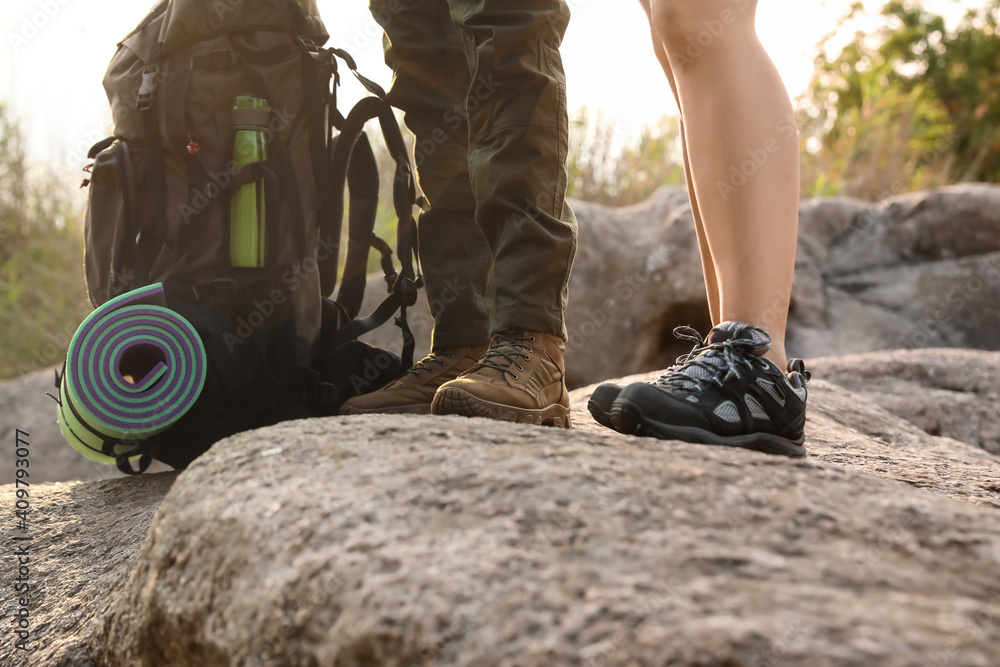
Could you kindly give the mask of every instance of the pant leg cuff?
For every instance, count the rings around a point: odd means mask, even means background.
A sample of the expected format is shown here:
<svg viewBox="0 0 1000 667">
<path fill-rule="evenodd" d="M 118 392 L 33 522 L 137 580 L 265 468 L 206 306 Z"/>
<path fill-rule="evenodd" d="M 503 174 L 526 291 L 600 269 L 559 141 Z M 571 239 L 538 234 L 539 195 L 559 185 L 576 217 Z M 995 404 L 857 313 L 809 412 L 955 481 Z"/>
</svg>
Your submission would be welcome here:
<svg viewBox="0 0 1000 667">
<path fill-rule="evenodd" d="M 491 337 L 489 320 L 483 319 L 481 320 L 465 320 L 459 325 L 436 323 L 432 335 L 431 349 L 466 347 L 485 345 L 489 343 Z"/>
<path fill-rule="evenodd" d="M 556 335 L 561 337 L 563 341 L 567 341 L 567 332 L 564 315 L 561 311 L 544 308 L 506 307 L 501 307 L 494 311 L 492 326 L 492 333 L 515 331 L 528 331 Z"/>
</svg>

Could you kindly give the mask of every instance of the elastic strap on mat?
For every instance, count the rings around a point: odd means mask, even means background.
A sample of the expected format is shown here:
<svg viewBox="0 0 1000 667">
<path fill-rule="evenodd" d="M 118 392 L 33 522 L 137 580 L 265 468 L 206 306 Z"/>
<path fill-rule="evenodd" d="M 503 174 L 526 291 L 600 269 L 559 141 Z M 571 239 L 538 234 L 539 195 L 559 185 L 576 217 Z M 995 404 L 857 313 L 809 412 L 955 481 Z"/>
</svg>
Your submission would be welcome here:
<svg viewBox="0 0 1000 667">
<path fill-rule="evenodd" d="M 136 456 L 134 451 L 129 455 L 115 454 L 114 449 L 115 445 L 122 443 L 106 440 L 102 447 L 102 453 L 107 456 L 114 458 L 117 469 L 127 475 L 135 475 L 143 473 L 150 466 L 152 459 L 148 452 L 143 452 L 139 458 L 136 469 L 132 468 L 130 458 Z"/>
</svg>

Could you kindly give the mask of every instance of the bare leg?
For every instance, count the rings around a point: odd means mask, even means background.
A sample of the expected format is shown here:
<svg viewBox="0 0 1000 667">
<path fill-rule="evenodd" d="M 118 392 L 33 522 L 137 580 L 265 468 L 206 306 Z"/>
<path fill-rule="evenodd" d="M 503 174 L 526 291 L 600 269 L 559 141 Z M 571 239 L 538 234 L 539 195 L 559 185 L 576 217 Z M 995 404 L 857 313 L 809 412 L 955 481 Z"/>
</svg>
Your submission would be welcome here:
<svg viewBox="0 0 1000 667">
<path fill-rule="evenodd" d="M 720 290 L 719 316 L 713 310 L 713 321 L 737 320 L 765 328 L 772 334 L 772 350 L 767 356 L 782 368 L 786 365 L 784 340 L 797 240 L 799 178 L 799 145 L 790 101 L 779 74 L 757 38 L 754 23 L 757 0 L 651 0 L 653 34 L 666 55 L 668 76 L 672 74 L 684 124 L 690 190 L 702 218 L 698 238 L 706 240 Z"/>
<path fill-rule="evenodd" d="M 698 240 L 706 286 L 710 315 L 713 325 L 721 323 L 720 298 L 718 280 L 715 263 L 712 257 L 696 193 L 693 186 L 685 129 L 683 114 L 680 116 L 680 130 L 685 177 Z M 651 35 L 655 54 L 663 69 L 676 99 L 677 93 L 675 79 L 663 46 L 652 26 L 652 19 L 650 18 Z M 650 14 L 649 0 L 640 0 L 649 18 Z"/>
</svg>

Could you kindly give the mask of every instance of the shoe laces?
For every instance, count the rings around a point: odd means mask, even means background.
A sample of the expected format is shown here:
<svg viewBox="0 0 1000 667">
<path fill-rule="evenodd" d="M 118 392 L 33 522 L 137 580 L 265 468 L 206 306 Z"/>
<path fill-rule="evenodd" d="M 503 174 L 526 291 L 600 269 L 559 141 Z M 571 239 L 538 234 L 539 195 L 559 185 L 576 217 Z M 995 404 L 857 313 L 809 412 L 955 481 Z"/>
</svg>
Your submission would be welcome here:
<svg viewBox="0 0 1000 667">
<path fill-rule="evenodd" d="M 435 363 L 441 366 L 446 366 L 448 362 L 441 358 L 443 356 L 451 358 L 455 356 L 454 352 L 440 352 L 432 351 L 429 355 L 423 358 L 412 367 L 408 369 L 404 372 L 404 376 L 407 374 L 411 374 L 419 378 L 422 372 L 433 373 L 435 369 L 430 365 Z"/>
<path fill-rule="evenodd" d="M 675 363 L 671 368 L 675 368 L 681 366 L 691 358 L 696 355 L 700 346 L 704 345 L 705 340 L 697 330 L 692 327 L 685 325 L 675 327 L 672 334 L 679 339 L 692 341 L 694 344 L 691 351 L 676 358 Z"/>
<path fill-rule="evenodd" d="M 493 343 L 484 355 L 472 368 L 469 372 L 485 368 L 491 368 L 510 375 L 515 381 L 519 376 L 511 369 L 515 367 L 517 371 L 525 371 L 519 360 L 530 360 L 530 356 L 524 352 L 533 352 L 528 344 L 536 341 L 535 336 L 521 335 L 495 334 Z"/>
<path fill-rule="evenodd" d="M 703 383 L 711 382 L 721 387 L 731 378 L 741 379 L 740 368 L 753 369 L 755 360 L 760 357 L 753 351 L 762 343 L 749 337 L 731 338 L 715 342 L 708 342 L 693 328 L 685 326 L 674 329 L 675 338 L 695 341 L 695 345 L 691 352 L 678 358 L 677 363 L 654 381 L 655 385 L 675 387 L 683 390 L 700 392 L 703 388 Z M 757 332 L 764 337 L 766 343 L 770 343 L 770 335 L 763 329 L 748 326 L 747 330 Z"/>
</svg>

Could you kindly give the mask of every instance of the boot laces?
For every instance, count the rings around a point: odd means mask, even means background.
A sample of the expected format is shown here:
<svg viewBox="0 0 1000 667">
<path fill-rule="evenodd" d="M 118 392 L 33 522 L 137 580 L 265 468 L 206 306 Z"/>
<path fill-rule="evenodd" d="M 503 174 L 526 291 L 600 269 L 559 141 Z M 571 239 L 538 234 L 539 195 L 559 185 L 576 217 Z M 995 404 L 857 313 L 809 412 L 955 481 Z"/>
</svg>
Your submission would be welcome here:
<svg viewBox="0 0 1000 667">
<path fill-rule="evenodd" d="M 520 371 L 524 370 L 519 361 L 520 359 L 529 360 L 530 356 L 524 353 L 533 351 L 527 344 L 535 342 L 535 336 L 495 334 L 496 341 L 470 371 L 474 371 L 483 368 L 491 368 L 510 375 L 514 380 L 518 379 L 517 373 L 513 372 L 512 367 Z"/>
<path fill-rule="evenodd" d="M 412 374 L 419 378 L 422 372 L 433 373 L 435 369 L 431 366 L 432 362 L 444 367 L 448 362 L 441 358 L 443 356 L 449 357 L 454 357 L 454 352 L 440 352 L 432 351 L 429 355 L 423 358 L 412 367 L 406 370 L 403 374 Z"/>
<path fill-rule="evenodd" d="M 741 379 L 740 368 L 753 369 L 756 356 L 753 352 L 759 342 L 743 337 L 727 339 L 719 342 L 707 343 L 696 330 L 690 327 L 685 326 L 675 328 L 674 334 L 677 338 L 695 341 L 695 346 L 688 354 L 678 357 L 676 366 L 672 367 L 654 381 L 655 385 L 674 387 L 689 391 L 701 391 L 704 383 L 712 382 L 721 387 L 731 378 Z M 761 333 L 770 341 L 770 336 L 766 331 L 753 327 Z"/>
</svg>

